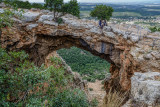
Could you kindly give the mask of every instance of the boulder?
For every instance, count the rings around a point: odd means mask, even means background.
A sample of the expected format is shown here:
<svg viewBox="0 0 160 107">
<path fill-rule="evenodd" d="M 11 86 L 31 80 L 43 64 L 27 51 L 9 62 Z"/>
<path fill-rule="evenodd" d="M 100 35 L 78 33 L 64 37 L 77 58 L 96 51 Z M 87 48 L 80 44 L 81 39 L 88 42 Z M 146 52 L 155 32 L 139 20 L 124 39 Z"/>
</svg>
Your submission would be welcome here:
<svg viewBox="0 0 160 107">
<path fill-rule="evenodd" d="M 129 36 L 131 41 L 135 43 L 139 41 L 139 36 L 137 35 L 132 34 Z"/>
<path fill-rule="evenodd" d="M 149 53 L 150 54 L 146 54 L 142 57 L 144 57 L 144 59 L 148 60 L 152 59 L 153 56 Z"/>
<path fill-rule="evenodd" d="M 151 54 L 158 60 L 160 60 L 160 52 L 154 51 L 152 51 Z"/>
<path fill-rule="evenodd" d="M 1 8 L 0 11 L 0 13 L 4 13 L 4 9 Z"/>
<path fill-rule="evenodd" d="M 102 34 L 101 28 L 100 30 L 99 27 L 94 27 L 90 29 L 90 32 L 98 34 Z"/>
<path fill-rule="evenodd" d="M 55 18 L 54 17 L 53 15 L 43 15 L 39 18 L 38 22 L 51 21 Z"/>
<path fill-rule="evenodd" d="M 26 30 L 31 30 L 39 25 L 37 24 L 29 24 L 26 28 L 28 29 Z"/>
<path fill-rule="evenodd" d="M 53 21 L 45 21 L 42 23 L 47 24 L 53 26 L 58 26 L 58 23 L 57 23 Z"/>
<path fill-rule="evenodd" d="M 87 36 L 86 39 L 87 41 L 91 41 L 92 39 L 92 37 L 91 36 Z"/>
<path fill-rule="evenodd" d="M 27 12 L 23 14 L 23 19 L 21 19 L 25 22 L 32 22 L 36 20 L 36 18 L 41 14 L 39 13 L 33 12 L 35 13 L 31 12 Z"/>
<path fill-rule="evenodd" d="M 112 32 L 104 32 L 104 35 L 111 38 L 115 38 L 117 36 Z"/>
<path fill-rule="evenodd" d="M 41 9 L 31 8 L 31 11 L 37 11 Z"/>
<path fill-rule="evenodd" d="M 42 13 L 49 13 L 51 11 L 47 10 L 41 10 Z"/>
<path fill-rule="evenodd" d="M 3 3 L 0 3 L 0 8 L 5 7 L 7 6 Z"/>
<path fill-rule="evenodd" d="M 136 72 L 136 74 L 135 72 L 131 79 L 131 94 L 133 98 L 134 101 L 144 103 L 149 105 L 153 105 L 155 102 L 160 104 L 160 73 L 158 72 L 154 72 L 140 73 Z"/>
<path fill-rule="evenodd" d="M 112 28 L 109 26 L 104 26 L 103 30 L 107 32 L 111 32 Z"/>
</svg>

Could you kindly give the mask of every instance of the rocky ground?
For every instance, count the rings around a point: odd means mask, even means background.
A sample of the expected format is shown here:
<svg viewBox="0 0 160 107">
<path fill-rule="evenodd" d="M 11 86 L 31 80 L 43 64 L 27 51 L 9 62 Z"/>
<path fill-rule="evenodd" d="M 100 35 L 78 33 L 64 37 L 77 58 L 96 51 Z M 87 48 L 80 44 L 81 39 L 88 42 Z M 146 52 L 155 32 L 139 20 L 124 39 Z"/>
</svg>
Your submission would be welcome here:
<svg viewBox="0 0 160 107">
<path fill-rule="evenodd" d="M 90 91 L 89 92 L 89 96 L 92 101 L 95 97 L 99 103 L 98 106 L 98 107 L 102 107 L 103 105 L 104 98 L 106 94 L 105 90 L 104 89 L 104 84 L 103 86 L 101 82 L 103 82 L 99 80 L 95 80 L 97 81 L 93 83 L 94 82 L 88 82 L 88 87 Z M 93 89 L 92 91 L 90 90 Z"/>
</svg>

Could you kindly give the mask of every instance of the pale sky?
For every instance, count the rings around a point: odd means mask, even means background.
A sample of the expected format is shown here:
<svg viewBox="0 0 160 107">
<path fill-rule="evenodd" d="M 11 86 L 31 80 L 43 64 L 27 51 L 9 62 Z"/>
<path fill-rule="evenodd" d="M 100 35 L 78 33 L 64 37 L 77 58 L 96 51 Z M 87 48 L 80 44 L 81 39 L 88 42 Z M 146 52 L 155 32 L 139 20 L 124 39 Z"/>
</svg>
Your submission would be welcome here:
<svg viewBox="0 0 160 107">
<path fill-rule="evenodd" d="M 105 3 L 110 2 L 142 2 L 153 1 L 151 0 L 78 0 L 78 2 L 89 2 L 94 3 L 103 2 L 107 2 Z M 44 0 L 27 0 L 30 2 L 44 2 Z M 70 0 L 64 0 L 66 2 Z M 22 0 L 24 1 L 26 0 Z M 157 1 L 158 1 L 159 0 L 157 0 Z"/>
</svg>

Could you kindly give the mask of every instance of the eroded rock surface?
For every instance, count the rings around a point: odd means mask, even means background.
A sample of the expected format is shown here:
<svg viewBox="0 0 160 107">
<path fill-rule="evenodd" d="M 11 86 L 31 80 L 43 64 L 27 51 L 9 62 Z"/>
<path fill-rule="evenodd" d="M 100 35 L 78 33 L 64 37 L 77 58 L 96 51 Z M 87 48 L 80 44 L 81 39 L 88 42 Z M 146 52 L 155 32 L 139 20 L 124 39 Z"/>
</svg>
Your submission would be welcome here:
<svg viewBox="0 0 160 107">
<path fill-rule="evenodd" d="M 141 38 L 133 32 L 127 33 L 126 31 L 119 29 L 113 27 L 107 26 L 103 29 L 99 28 L 95 21 L 87 20 L 82 20 L 75 17 L 71 15 L 66 15 L 62 17 L 64 24 L 59 24 L 52 20 L 53 18 L 53 13 L 48 11 L 32 11 L 26 10 L 27 13 L 25 13 L 23 19 L 14 18 L 15 23 L 13 27 L 6 29 L 7 28 L 2 29 L 1 42 L 2 47 L 8 50 L 25 50 L 29 54 L 30 58 L 35 64 L 40 65 L 44 62 L 46 57 L 50 53 L 61 48 L 69 48 L 73 46 L 84 49 L 91 52 L 92 54 L 100 57 L 106 60 L 111 63 L 110 71 L 112 76 L 108 82 L 106 82 L 106 89 L 113 87 L 119 90 L 127 91 L 131 89 L 131 81 L 130 79 L 135 72 L 160 72 L 160 35 L 156 34 L 149 33 L 148 35 L 141 35 Z"/>
<path fill-rule="evenodd" d="M 133 98 L 133 100 L 137 101 L 138 102 L 144 102 L 149 105 L 158 104 L 160 103 L 160 73 L 158 72 L 148 72 L 146 73 L 134 73 L 134 74 L 131 79 L 131 94 Z"/>
</svg>

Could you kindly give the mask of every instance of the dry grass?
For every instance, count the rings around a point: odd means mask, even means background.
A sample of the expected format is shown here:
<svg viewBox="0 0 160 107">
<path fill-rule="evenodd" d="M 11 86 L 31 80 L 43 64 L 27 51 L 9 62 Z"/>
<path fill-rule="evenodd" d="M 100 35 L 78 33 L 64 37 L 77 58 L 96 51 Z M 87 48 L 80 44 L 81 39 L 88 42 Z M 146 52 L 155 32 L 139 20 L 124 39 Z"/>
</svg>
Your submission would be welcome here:
<svg viewBox="0 0 160 107">
<path fill-rule="evenodd" d="M 122 105 L 126 99 L 127 93 L 123 93 L 115 91 L 114 92 L 110 91 L 112 90 L 111 88 L 109 92 L 106 96 L 105 99 L 104 103 L 105 102 L 103 105 L 103 107 L 118 107 L 122 106 Z"/>
</svg>

